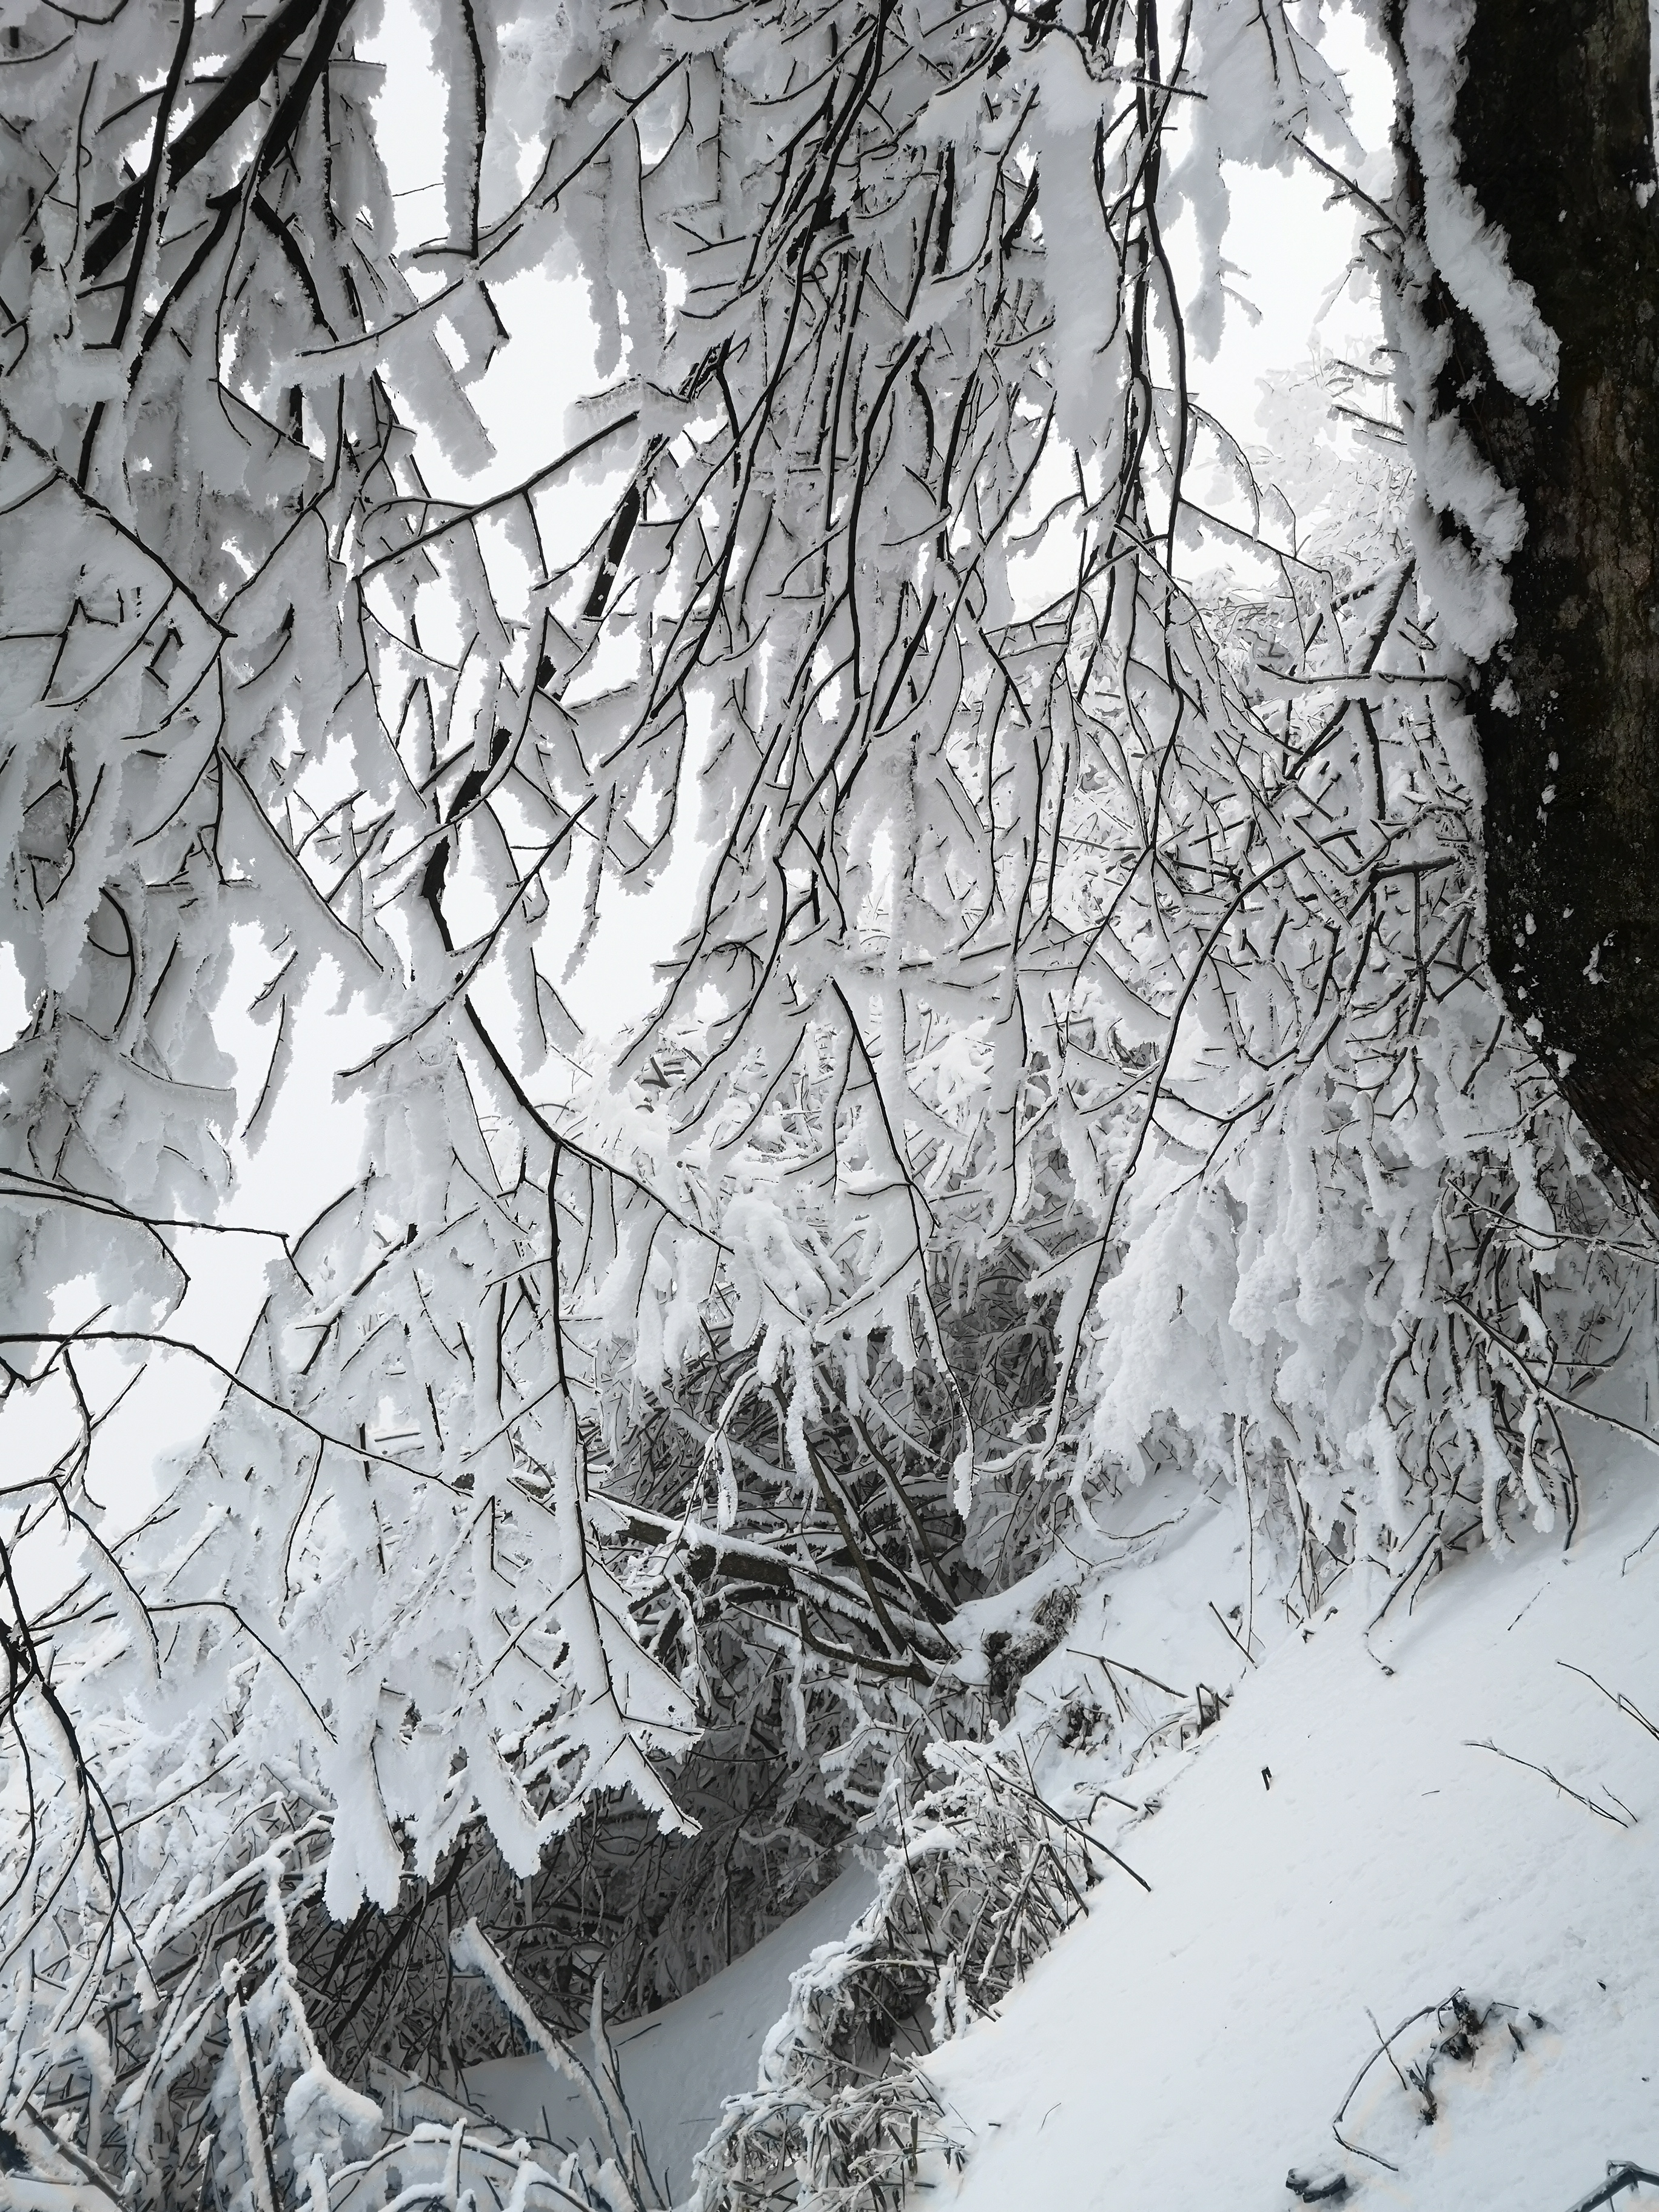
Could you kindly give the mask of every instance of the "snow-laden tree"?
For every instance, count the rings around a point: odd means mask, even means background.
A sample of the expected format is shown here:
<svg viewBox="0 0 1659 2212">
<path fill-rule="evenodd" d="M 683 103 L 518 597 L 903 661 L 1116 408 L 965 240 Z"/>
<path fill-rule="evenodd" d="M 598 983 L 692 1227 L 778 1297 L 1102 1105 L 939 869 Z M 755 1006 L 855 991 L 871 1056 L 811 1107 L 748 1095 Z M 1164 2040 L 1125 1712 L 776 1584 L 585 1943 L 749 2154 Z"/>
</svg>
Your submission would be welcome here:
<svg viewBox="0 0 1659 2212">
<path fill-rule="evenodd" d="M 1486 967 L 1468 659 L 1498 649 L 1520 512 L 1460 444 L 1435 333 L 1443 280 L 1534 397 L 1548 336 L 1445 165 L 1462 17 L 1381 23 L 1413 106 L 1391 185 L 1360 182 L 1316 8 L 781 0 L 755 7 L 441 3 L 424 19 L 449 99 L 441 233 L 401 253 L 349 5 L 294 0 L 257 21 L 149 0 L 88 11 L 44 0 L 6 16 L 0 578 L 8 930 L 30 1012 L 2 1061 L 9 1433 L 35 1440 L 5 1489 L 7 2128 L 43 2171 L 100 2174 L 137 2202 L 270 2207 L 380 2182 L 370 2063 L 455 2065 L 513 2019 L 557 2037 L 615 1985 L 641 2006 L 708 1973 L 821 1877 L 840 1841 L 928 1787 L 928 1747 L 984 1735 L 1002 1715 L 957 1611 L 1067 1546 L 1112 1556 L 1110 1503 L 1154 1471 L 1236 1491 L 1254 1563 L 1247 1644 L 1352 1578 L 1373 1609 L 1409 1599 L 1453 1549 L 1575 1522 L 1575 1398 L 1642 1320 L 1647 1241 Z M 365 1042 L 339 1080 L 368 1128 L 358 1176 L 313 1221 L 275 1224 L 265 1303 L 206 1436 L 149 1476 L 101 1449 L 110 1400 L 201 1358 L 172 1343 L 183 1246 L 276 1109 L 319 990 L 352 1002 Z M 1338 365 L 1279 400 L 1289 500 L 1189 394 L 1188 349 L 1213 348 L 1224 308 L 1224 161 L 1315 165 L 1353 205 L 1403 374 Z M 431 453 L 464 477 L 488 457 L 466 390 L 508 337 L 490 288 L 538 267 L 586 280 L 603 381 L 526 481 L 471 506 L 428 491 Z M 561 993 L 631 898 L 690 885 L 651 1009 L 614 1054 L 579 1031 Z M 556 2181 L 453 2129 L 399 2148 L 449 2190 L 646 2203 L 654 2190 L 599 2081 L 595 2158 Z M 213 1019 L 239 924 L 258 934 L 267 1064 L 243 1131 Z M 566 488 L 602 495 L 598 532 L 572 546 Z"/>
</svg>

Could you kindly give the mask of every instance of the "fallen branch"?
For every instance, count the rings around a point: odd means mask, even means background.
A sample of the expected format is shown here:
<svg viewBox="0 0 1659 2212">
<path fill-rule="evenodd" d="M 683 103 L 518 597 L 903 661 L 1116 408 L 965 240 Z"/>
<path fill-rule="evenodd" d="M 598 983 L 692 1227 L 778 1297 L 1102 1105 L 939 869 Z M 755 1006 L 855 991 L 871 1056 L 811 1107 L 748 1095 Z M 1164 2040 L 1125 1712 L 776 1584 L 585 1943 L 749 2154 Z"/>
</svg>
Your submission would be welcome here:
<svg viewBox="0 0 1659 2212">
<path fill-rule="evenodd" d="M 1636 1815 L 1624 1808 L 1625 1817 L 1601 1805 L 1563 1782 L 1548 1768 L 1504 1751 L 1489 1739 L 1479 1741 L 1466 1740 L 1467 1747 L 1486 1749 L 1509 1761 L 1542 1776 L 1561 1791 L 1597 1815 L 1620 1827 L 1629 1827 L 1636 1825 Z"/>
<path fill-rule="evenodd" d="M 1597 2212 L 1597 2208 L 1612 2205 L 1615 2195 L 1644 2183 L 1659 2188 L 1659 2174 L 1628 2161 L 1609 2163 L 1607 2179 L 1589 2194 L 1577 2201 L 1568 2212 Z"/>
<path fill-rule="evenodd" d="M 1622 1692 L 1613 1693 L 1586 1670 L 1565 1661 L 1557 1661 L 1558 1665 L 1583 1677 L 1617 1706 L 1620 1711 L 1633 1719 L 1651 1736 L 1659 1741 L 1659 1728 Z"/>
</svg>

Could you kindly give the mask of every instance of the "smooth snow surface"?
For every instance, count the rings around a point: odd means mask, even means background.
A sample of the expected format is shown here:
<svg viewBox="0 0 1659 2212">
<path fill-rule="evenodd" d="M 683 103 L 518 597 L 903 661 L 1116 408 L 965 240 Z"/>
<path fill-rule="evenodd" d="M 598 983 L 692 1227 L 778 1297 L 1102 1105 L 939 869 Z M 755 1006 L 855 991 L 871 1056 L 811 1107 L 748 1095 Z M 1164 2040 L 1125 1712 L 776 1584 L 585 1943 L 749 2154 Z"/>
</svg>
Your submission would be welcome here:
<svg viewBox="0 0 1659 2212">
<path fill-rule="evenodd" d="M 612 2031 L 626 2096 L 641 2132 L 653 2173 L 676 2199 L 690 2189 L 692 2160 L 714 2130 L 724 2097 L 754 2088 L 763 2042 L 788 2001 L 790 1976 L 817 1946 L 840 1939 L 874 1895 L 874 1881 L 856 1867 L 844 1873 L 799 1913 L 723 1972 L 678 2002 Z M 538 2057 L 496 2060 L 466 2070 L 467 2096 L 495 2121 L 512 2132 L 569 2148 L 598 2133 L 591 2111 L 582 2097 Z M 578 2047 L 585 2060 L 591 2055 L 585 2039 Z"/>
<path fill-rule="evenodd" d="M 925 2202 L 977 2212 L 1164 2212 L 1176 2206 L 1269 2212 L 1293 2205 L 1287 2172 L 1314 2186 L 1346 2179 L 1348 2194 L 1313 2200 L 1436 2212 L 1564 2212 L 1600 2183 L 1609 2159 L 1659 2166 L 1659 1741 L 1569 1663 L 1659 1720 L 1659 1491 L 1650 1460 L 1632 1458 L 1611 1485 L 1589 1484 L 1584 1527 L 1570 1555 L 1530 1537 L 1519 1553 L 1459 1562 L 1424 1591 L 1413 1614 L 1363 1635 L 1359 1607 L 1343 1602 L 1270 1655 L 1177 1773 L 1156 1817 L 1120 1832 L 1120 1847 L 1153 1886 L 1150 1897 L 1117 1876 L 1092 1893 L 1090 1909 L 1001 2010 L 930 2062 L 969 2158 L 959 2184 L 940 2166 Z M 1433 2120 L 1411 2077 L 1455 2020 L 1440 2007 L 1458 1989 L 1487 2017 L 1469 2057 L 1438 2057 L 1429 2078 Z M 1545 1778 L 1478 1746 L 1486 1741 L 1556 1776 L 1634 1827 L 1587 1810 Z M 1370 2056 L 1342 2123 L 1349 2152 L 1333 2138 L 1332 2118 Z M 1378 2039 L 1425 2007 L 1424 2018 L 1382 2054 Z"/>
</svg>

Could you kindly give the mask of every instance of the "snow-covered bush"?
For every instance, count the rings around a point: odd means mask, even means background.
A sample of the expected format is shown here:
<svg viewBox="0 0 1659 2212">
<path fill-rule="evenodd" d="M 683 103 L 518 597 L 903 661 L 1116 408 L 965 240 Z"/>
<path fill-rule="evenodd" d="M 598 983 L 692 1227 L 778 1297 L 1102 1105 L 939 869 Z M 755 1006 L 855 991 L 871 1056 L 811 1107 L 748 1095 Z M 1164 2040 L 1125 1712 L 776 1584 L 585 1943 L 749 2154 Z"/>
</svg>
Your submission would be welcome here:
<svg viewBox="0 0 1659 2212">
<path fill-rule="evenodd" d="M 697 2203 L 708 2212 L 732 2212 L 759 2194 L 854 2212 L 884 2212 L 901 2203 L 922 2148 L 950 2145 L 930 2084 L 913 2062 L 917 2052 L 988 2012 L 1071 1921 L 1115 1855 L 1043 1802 L 1012 1753 L 960 1744 L 934 1748 L 949 1777 L 905 1810 L 896 1800 L 890 1808 L 900 1838 L 884 1869 L 878 1896 L 841 1944 L 824 1947 L 794 1976 L 790 2008 L 767 2042 L 757 2090 L 731 2100 L 702 2162 Z"/>
</svg>

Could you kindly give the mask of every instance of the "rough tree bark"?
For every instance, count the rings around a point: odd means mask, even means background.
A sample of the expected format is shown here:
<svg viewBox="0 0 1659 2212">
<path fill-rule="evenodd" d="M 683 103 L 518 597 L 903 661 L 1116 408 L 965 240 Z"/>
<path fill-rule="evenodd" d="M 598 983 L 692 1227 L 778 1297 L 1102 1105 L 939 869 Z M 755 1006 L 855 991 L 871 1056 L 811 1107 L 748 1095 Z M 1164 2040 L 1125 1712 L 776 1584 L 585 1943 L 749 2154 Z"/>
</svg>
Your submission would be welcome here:
<svg viewBox="0 0 1659 2212">
<path fill-rule="evenodd" d="M 1647 0 L 1477 0 L 1455 120 L 1464 179 L 1508 238 L 1510 260 L 1560 341 L 1559 381 L 1548 400 L 1528 405 L 1498 383 L 1472 323 L 1454 311 L 1455 345 L 1438 395 L 1525 507 L 1528 533 L 1510 571 L 1515 631 L 1484 672 L 1474 713 L 1487 779 L 1488 905 L 1493 965 L 1513 1013 L 1524 1024 L 1535 1016 L 1546 1049 L 1572 1054 L 1563 1088 L 1615 1164 L 1659 1193 L 1659 203 L 1655 200 Z"/>
</svg>

